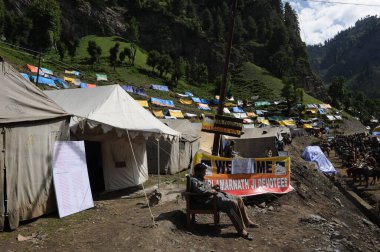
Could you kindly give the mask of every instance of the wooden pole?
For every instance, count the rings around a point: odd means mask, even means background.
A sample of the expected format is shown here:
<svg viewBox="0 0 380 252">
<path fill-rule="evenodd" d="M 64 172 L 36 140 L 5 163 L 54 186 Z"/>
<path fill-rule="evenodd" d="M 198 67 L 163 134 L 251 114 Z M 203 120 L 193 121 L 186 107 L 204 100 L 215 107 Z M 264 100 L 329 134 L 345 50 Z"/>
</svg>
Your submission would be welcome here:
<svg viewBox="0 0 380 252">
<path fill-rule="evenodd" d="M 229 69 L 231 52 L 233 38 L 234 28 L 235 19 L 237 7 L 237 1 L 239 0 L 234 0 L 231 12 L 230 19 L 229 36 L 229 40 L 226 46 L 225 60 L 224 67 L 224 71 L 222 79 L 222 81 L 220 89 L 220 94 L 217 114 L 219 115 L 223 115 L 224 104 L 226 95 L 227 87 L 227 78 Z M 215 133 L 214 138 L 212 154 L 214 155 L 218 155 L 220 146 L 220 134 Z"/>
</svg>

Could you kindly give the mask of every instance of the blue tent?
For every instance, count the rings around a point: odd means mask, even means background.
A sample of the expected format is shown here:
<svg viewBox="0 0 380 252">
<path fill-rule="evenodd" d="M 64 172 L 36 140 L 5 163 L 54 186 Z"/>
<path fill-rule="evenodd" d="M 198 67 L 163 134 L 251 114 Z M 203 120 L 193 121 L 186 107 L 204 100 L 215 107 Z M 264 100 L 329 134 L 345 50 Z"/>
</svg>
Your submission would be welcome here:
<svg viewBox="0 0 380 252">
<path fill-rule="evenodd" d="M 306 147 L 302 155 L 302 158 L 307 161 L 315 162 L 317 164 L 317 168 L 319 172 L 326 174 L 335 174 L 336 172 L 335 168 L 325 155 L 319 146 L 309 146 L 307 147 Z"/>
<path fill-rule="evenodd" d="M 186 93 L 185 91 L 185 95 L 189 96 L 187 97 L 192 97 L 194 95 L 192 93 L 187 91 Z"/>
</svg>

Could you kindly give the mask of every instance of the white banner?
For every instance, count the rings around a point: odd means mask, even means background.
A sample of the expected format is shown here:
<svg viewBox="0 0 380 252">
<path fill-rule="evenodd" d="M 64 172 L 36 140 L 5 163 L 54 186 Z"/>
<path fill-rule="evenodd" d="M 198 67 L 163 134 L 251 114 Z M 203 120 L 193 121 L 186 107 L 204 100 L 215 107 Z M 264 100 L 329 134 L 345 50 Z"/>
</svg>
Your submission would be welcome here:
<svg viewBox="0 0 380 252">
<path fill-rule="evenodd" d="M 54 146 L 53 165 L 53 178 L 57 202 L 59 214 L 60 218 L 94 207 L 87 169 L 85 150 L 84 141 L 57 141 Z"/>
</svg>

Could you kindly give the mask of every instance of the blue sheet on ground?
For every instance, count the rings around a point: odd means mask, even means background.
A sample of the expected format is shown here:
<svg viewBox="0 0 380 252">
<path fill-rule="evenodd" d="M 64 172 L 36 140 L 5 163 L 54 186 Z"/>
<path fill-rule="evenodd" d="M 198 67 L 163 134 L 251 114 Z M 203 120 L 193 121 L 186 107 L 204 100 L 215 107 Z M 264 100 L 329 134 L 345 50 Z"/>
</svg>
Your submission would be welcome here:
<svg viewBox="0 0 380 252">
<path fill-rule="evenodd" d="M 192 99 L 194 103 L 202 103 L 200 99 L 201 98 L 195 97 L 190 98 Z"/>
<path fill-rule="evenodd" d="M 151 103 L 156 105 L 169 107 L 173 107 L 175 106 L 173 101 L 169 100 L 167 100 L 151 97 L 150 100 Z"/>
<path fill-rule="evenodd" d="M 336 172 L 335 168 L 322 151 L 320 147 L 318 146 L 309 146 L 307 147 L 306 147 L 302 155 L 302 158 L 307 161 L 315 162 L 317 164 L 317 168 L 319 172 L 329 174 L 333 173 L 335 174 Z"/>
<path fill-rule="evenodd" d="M 51 87 L 57 87 L 54 81 L 51 79 L 39 76 L 38 80 L 38 84 L 42 84 L 47 85 Z M 33 81 L 36 82 L 37 80 L 37 76 L 32 76 Z"/>
<path fill-rule="evenodd" d="M 244 113 L 245 112 L 242 108 L 238 107 L 233 107 L 232 110 L 233 113 Z"/>
<path fill-rule="evenodd" d="M 168 92 L 169 90 L 168 86 L 153 84 L 151 85 L 151 89 L 157 90 L 164 91 Z"/>
</svg>

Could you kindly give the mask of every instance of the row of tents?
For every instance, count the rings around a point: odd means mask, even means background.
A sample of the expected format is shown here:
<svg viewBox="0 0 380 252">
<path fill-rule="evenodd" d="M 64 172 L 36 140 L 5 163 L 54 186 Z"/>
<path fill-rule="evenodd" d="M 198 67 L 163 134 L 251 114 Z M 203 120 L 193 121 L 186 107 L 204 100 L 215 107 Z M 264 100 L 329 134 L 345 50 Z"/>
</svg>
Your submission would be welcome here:
<svg viewBox="0 0 380 252">
<path fill-rule="evenodd" d="M 0 230 L 4 229 L 6 218 L 11 229 L 17 228 L 20 221 L 31 219 L 56 210 L 56 203 L 52 179 L 52 162 L 54 143 L 58 141 L 69 141 L 84 140 L 85 144 L 87 165 L 92 192 L 112 191 L 140 185 L 148 179 L 148 173 L 158 173 L 173 174 L 191 166 L 192 158 L 199 149 L 210 151 L 214 134 L 201 132 L 201 124 L 193 124 L 186 120 L 159 120 L 146 110 L 118 85 L 112 85 L 86 89 L 71 89 L 42 91 L 32 83 L 28 81 L 10 65 L 5 62 L 0 62 L 0 121 L 2 132 L 0 139 L 1 152 L 0 157 Z M 281 136 L 279 129 L 247 128 L 242 138 L 237 140 L 237 147 L 248 150 L 243 156 L 254 157 L 262 156 L 263 148 L 269 146 L 275 151 L 275 143 Z"/>
<path fill-rule="evenodd" d="M 17 228 L 20 221 L 31 219 L 56 210 L 56 203 L 52 181 L 52 154 L 55 141 L 84 140 L 86 148 L 86 157 L 92 190 L 112 191 L 138 185 L 146 181 L 148 177 L 148 167 L 152 172 L 173 173 L 190 166 L 191 156 L 196 152 L 199 145 L 199 134 L 185 125 L 188 120 L 179 125 L 173 125 L 174 122 L 161 122 L 143 108 L 118 85 L 113 85 L 88 89 L 71 89 L 48 91 L 44 92 L 27 80 L 11 66 L 5 62 L 1 62 L 0 75 L 0 122 L 2 129 L 0 144 L 2 148 L 0 159 L 0 230 L 4 229 L 6 218 L 11 229 Z M 172 129 L 177 127 L 182 133 Z"/>
</svg>

